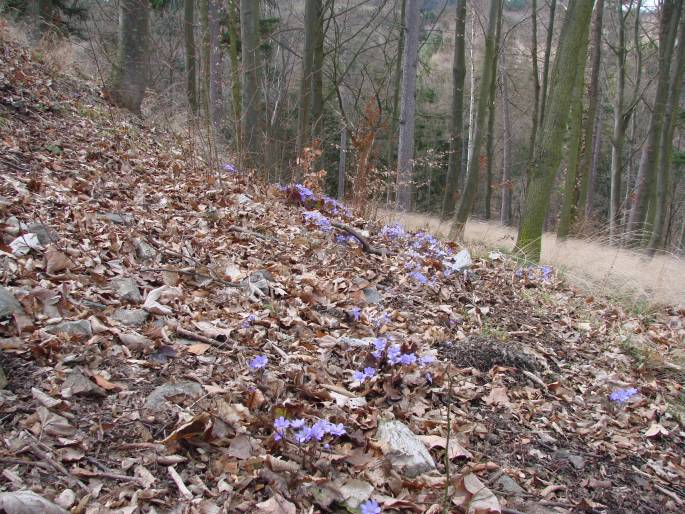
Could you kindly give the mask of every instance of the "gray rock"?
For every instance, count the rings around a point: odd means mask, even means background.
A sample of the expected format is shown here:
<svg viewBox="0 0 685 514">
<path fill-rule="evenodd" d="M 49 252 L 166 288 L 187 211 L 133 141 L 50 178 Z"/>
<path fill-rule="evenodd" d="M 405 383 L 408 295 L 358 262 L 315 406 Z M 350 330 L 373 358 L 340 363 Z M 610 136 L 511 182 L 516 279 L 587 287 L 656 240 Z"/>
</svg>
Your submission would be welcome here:
<svg viewBox="0 0 685 514">
<path fill-rule="evenodd" d="M 68 374 L 63 385 L 62 396 L 67 397 L 73 395 L 90 395 L 104 397 L 106 396 L 106 391 L 93 382 L 81 372 L 77 370 L 75 370 Z"/>
<path fill-rule="evenodd" d="M 143 299 L 140 293 L 135 280 L 129 277 L 120 277 L 110 280 L 110 287 L 119 299 L 135 303 L 141 303 Z"/>
<path fill-rule="evenodd" d="M 355 348 L 362 347 L 369 347 L 374 340 L 374 338 L 369 338 L 363 339 L 347 337 L 348 336 L 343 336 L 338 339 L 339 343 L 347 345 Z"/>
<path fill-rule="evenodd" d="M 443 263 L 447 267 L 453 272 L 458 272 L 470 267 L 473 263 L 470 253 L 468 249 L 464 249 L 455 256 L 449 260 Z"/>
<path fill-rule="evenodd" d="M 382 304 L 383 300 L 382 296 L 376 288 L 370 287 L 366 287 L 363 291 L 367 303 L 375 305 Z"/>
<path fill-rule="evenodd" d="M 112 319 L 128 326 L 141 326 L 149 319 L 149 313 L 142 309 L 118 309 L 112 314 Z"/>
<path fill-rule="evenodd" d="M 553 458 L 557 459 L 561 461 L 567 461 L 571 463 L 573 467 L 579 470 L 583 469 L 585 465 L 585 461 L 583 457 L 571 453 L 565 450 L 559 450 L 553 453 Z"/>
<path fill-rule="evenodd" d="M 103 213 L 98 216 L 99 218 L 104 219 L 111 222 L 115 224 L 128 225 L 133 224 L 134 220 L 133 216 L 129 214 L 125 214 L 111 213 Z"/>
<path fill-rule="evenodd" d="M 408 477 L 415 477 L 425 472 L 433 470 L 436 466 L 434 461 L 424 444 L 406 425 L 396 419 L 388 421 L 381 421 L 378 427 L 376 436 L 380 443 L 384 454 L 395 468 Z"/>
<path fill-rule="evenodd" d="M 173 384 L 171 382 L 158 387 L 153 390 L 145 401 L 144 407 L 153 410 L 157 410 L 162 407 L 167 397 L 183 395 L 193 398 L 198 398 L 204 394 L 204 390 L 200 384 L 196 382 L 187 381 Z"/>
<path fill-rule="evenodd" d="M 5 318 L 10 316 L 15 313 L 19 313 L 20 314 L 24 313 L 23 307 L 21 305 L 10 290 L 4 287 L 0 286 L 0 318 Z"/>
<path fill-rule="evenodd" d="M 47 331 L 54 334 L 63 334 L 81 336 L 90 337 L 93 335 L 91 323 L 87 320 L 77 320 L 73 321 L 65 321 L 56 325 L 48 327 Z"/>
<path fill-rule="evenodd" d="M 523 488 L 515 481 L 506 474 L 499 477 L 493 484 L 495 489 L 514 495 L 520 494 L 525 492 Z"/>
<path fill-rule="evenodd" d="M 157 254 L 157 250 L 146 242 L 145 241 L 136 239 L 134 242 L 134 245 L 136 252 L 137 257 L 142 260 L 150 260 L 154 259 Z"/>
<path fill-rule="evenodd" d="M 56 232 L 46 225 L 39 223 L 32 223 L 27 226 L 26 231 L 36 234 L 39 240 L 42 245 L 47 245 L 58 240 L 59 236 Z"/>
</svg>

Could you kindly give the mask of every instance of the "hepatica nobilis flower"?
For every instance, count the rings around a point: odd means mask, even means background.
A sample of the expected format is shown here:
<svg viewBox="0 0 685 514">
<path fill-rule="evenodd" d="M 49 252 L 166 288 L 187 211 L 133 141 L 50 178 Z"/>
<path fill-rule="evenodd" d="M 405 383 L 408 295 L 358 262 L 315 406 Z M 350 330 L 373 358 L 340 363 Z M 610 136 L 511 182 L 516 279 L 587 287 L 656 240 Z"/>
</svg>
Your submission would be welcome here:
<svg viewBox="0 0 685 514">
<path fill-rule="evenodd" d="M 380 514 L 382 510 L 378 503 L 373 500 L 368 500 L 360 504 L 360 514 Z"/>
<path fill-rule="evenodd" d="M 326 232 L 331 231 L 333 227 L 332 226 L 329 219 L 324 216 L 318 211 L 305 211 L 303 214 L 306 222 L 316 225 L 320 229 Z"/>
<path fill-rule="evenodd" d="M 237 169 L 233 164 L 229 163 L 223 163 L 221 166 L 222 169 L 227 172 L 231 174 L 235 174 L 239 172 L 238 171 Z"/>
<path fill-rule="evenodd" d="M 289 420 L 282 416 L 273 421 L 274 431 L 274 440 L 279 441 L 286 437 L 289 429 L 296 444 L 303 444 L 312 441 L 322 441 L 327 435 L 333 437 L 340 437 L 346 434 L 346 429 L 342 423 L 336 424 L 326 420 L 319 419 L 311 425 L 307 424 L 306 420 L 300 419 Z"/>
<path fill-rule="evenodd" d="M 614 390 L 610 395 L 610 400 L 620 404 L 624 403 L 639 392 L 638 389 L 630 387 L 632 388 L 624 388 L 626 389 L 621 388 Z"/>
<path fill-rule="evenodd" d="M 352 307 L 349 312 L 350 317 L 356 322 L 359 322 L 361 318 L 362 310 L 358 307 Z"/>
<path fill-rule="evenodd" d="M 423 285 L 425 285 L 429 283 L 429 279 L 422 273 L 418 271 L 414 271 L 408 274 L 414 280 L 419 283 Z"/>
<path fill-rule="evenodd" d="M 379 235 L 382 237 L 390 239 L 396 239 L 404 237 L 408 234 L 407 233 L 402 226 L 398 224 L 392 225 L 386 225 L 380 230 Z"/>
<path fill-rule="evenodd" d="M 369 379 L 373 378 L 376 374 L 376 369 L 372 367 L 367 367 L 362 371 L 354 371 L 353 375 L 353 379 L 358 382 L 362 383 Z"/>
<path fill-rule="evenodd" d="M 262 369 L 266 367 L 268 363 L 268 357 L 265 355 L 259 355 L 255 357 L 249 362 L 249 367 L 254 370 L 257 370 Z"/>
<path fill-rule="evenodd" d="M 254 314 L 250 314 L 246 319 L 245 318 L 241 324 L 242 329 L 243 328 L 249 328 L 254 321 L 256 320 L 256 316 Z"/>
</svg>

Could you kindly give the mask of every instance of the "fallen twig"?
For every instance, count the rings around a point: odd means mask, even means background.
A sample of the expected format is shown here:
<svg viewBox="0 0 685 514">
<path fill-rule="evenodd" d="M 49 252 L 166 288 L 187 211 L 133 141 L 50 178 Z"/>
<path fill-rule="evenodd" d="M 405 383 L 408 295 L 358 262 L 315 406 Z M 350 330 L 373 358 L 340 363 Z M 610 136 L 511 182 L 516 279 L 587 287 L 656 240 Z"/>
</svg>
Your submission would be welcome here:
<svg viewBox="0 0 685 514">
<path fill-rule="evenodd" d="M 78 476 L 86 478 L 104 478 L 113 480 L 122 481 L 135 482 L 143 486 L 145 485 L 143 480 L 141 478 L 132 476 L 108 472 L 87 470 L 87 469 L 76 467 L 73 472 Z"/>
<path fill-rule="evenodd" d="M 86 491 L 91 492 L 83 482 L 79 480 L 60 463 L 55 460 L 50 454 L 39 447 L 38 443 L 30 442 L 29 445 L 30 451 L 47 463 L 53 468 L 60 473 L 63 474 L 71 486 L 77 486 Z"/>
<path fill-rule="evenodd" d="M 182 479 L 173 466 L 169 466 L 167 469 L 169 474 L 183 496 L 188 499 L 192 499 L 193 495 L 188 489 L 184 483 Z"/>
<path fill-rule="evenodd" d="M 43 462 L 37 461 L 33 461 L 15 458 L 0 457 L 0 462 L 9 465 L 22 465 L 35 466 L 43 469 L 47 471 L 51 471 L 52 469 L 50 465 Z"/>
<path fill-rule="evenodd" d="M 177 334 L 189 339 L 195 340 L 201 342 L 214 346 L 221 348 L 225 347 L 225 346 L 228 341 L 221 342 L 209 337 L 189 331 L 179 326 L 173 328 Z"/>
<path fill-rule="evenodd" d="M 276 239 L 269 236 L 263 235 L 263 234 L 239 227 L 235 226 L 230 226 L 232 227 L 228 227 L 228 230 L 252 236 L 256 238 L 261 239 L 267 241 L 276 241 Z"/>
<path fill-rule="evenodd" d="M 330 220 L 331 225 L 339 229 L 347 232 L 356 238 L 361 244 L 363 249 L 368 253 L 381 256 L 394 255 L 394 253 L 386 249 L 380 249 L 375 247 L 371 245 L 365 237 L 361 235 L 358 231 L 351 227 L 342 223 L 338 222 L 334 220 Z"/>
</svg>

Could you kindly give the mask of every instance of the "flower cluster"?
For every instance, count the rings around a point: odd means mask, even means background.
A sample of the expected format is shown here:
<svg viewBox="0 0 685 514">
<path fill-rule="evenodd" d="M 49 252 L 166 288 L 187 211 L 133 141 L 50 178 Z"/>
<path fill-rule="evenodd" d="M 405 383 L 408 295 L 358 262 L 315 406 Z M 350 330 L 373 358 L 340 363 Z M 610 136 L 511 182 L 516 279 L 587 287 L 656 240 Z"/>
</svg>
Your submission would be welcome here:
<svg viewBox="0 0 685 514">
<path fill-rule="evenodd" d="M 379 235 L 382 237 L 390 239 L 396 239 L 406 237 L 407 233 L 402 226 L 398 224 L 392 225 L 386 225 L 380 230 Z"/>
<path fill-rule="evenodd" d="M 338 234 L 335 239 L 336 243 L 341 244 L 355 243 L 357 242 L 357 238 L 351 235 Z"/>
<path fill-rule="evenodd" d="M 309 426 L 304 419 L 297 419 L 289 420 L 282 416 L 274 421 L 273 426 L 275 431 L 274 438 L 277 442 L 281 440 L 286 436 L 288 430 L 291 430 L 294 439 L 298 444 L 302 444 L 312 441 L 322 441 L 327 434 L 336 438 L 346 434 L 346 429 L 342 423 L 335 424 L 327 420 L 319 420 Z"/>
<path fill-rule="evenodd" d="M 250 314 L 249 316 L 242 321 L 241 326 L 243 328 L 249 328 L 252 324 L 257 318 L 254 314 Z"/>
<path fill-rule="evenodd" d="M 434 357 L 430 355 L 417 356 L 414 352 L 408 353 L 402 353 L 401 348 L 399 344 L 395 344 L 389 347 L 385 338 L 378 338 L 373 342 L 374 350 L 371 355 L 377 360 L 381 360 L 384 354 L 389 365 L 412 365 L 417 363 L 421 365 L 427 365 L 435 361 Z"/>
<path fill-rule="evenodd" d="M 249 367 L 254 370 L 257 370 L 262 369 L 266 367 L 268 363 L 268 357 L 265 355 L 259 355 L 255 357 L 249 362 Z"/>
<path fill-rule="evenodd" d="M 340 203 L 336 200 L 327 196 L 323 196 L 321 200 L 323 201 L 323 208 L 330 210 L 332 214 L 336 215 L 340 212 L 347 216 L 351 216 L 351 211 L 345 206 Z"/>
<path fill-rule="evenodd" d="M 356 322 L 359 322 L 361 318 L 362 311 L 358 306 L 357 308 L 356 306 L 351 308 L 349 312 L 349 316 Z"/>
<path fill-rule="evenodd" d="M 540 266 L 531 265 L 526 268 L 520 268 L 515 271 L 515 276 L 518 278 L 522 278 L 527 275 L 528 280 L 534 281 L 535 280 L 549 281 L 552 275 L 553 270 L 551 266 L 544 265 Z"/>
<path fill-rule="evenodd" d="M 231 174 L 235 174 L 239 172 L 238 171 L 237 169 L 233 164 L 229 163 L 223 163 L 221 166 L 222 169 L 227 172 Z"/>
<path fill-rule="evenodd" d="M 632 387 L 624 389 L 620 388 L 613 391 L 610 395 L 610 400 L 620 404 L 624 403 L 639 392 L 638 389 Z"/>
<path fill-rule="evenodd" d="M 379 317 L 374 319 L 373 322 L 374 326 L 378 329 L 379 329 L 384 325 L 388 324 L 391 320 L 390 316 L 387 312 L 383 312 Z"/>
<path fill-rule="evenodd" d="M 425 285 L 429 284 L 429 280 L 422 272 L 418 271 L 412 271 L 409 275 L 410 278 L 423 285 Z"/>
<path fill-rule="evenodd" d="M 353 374 L 353 379 L 358 382 L 362 383 L 369 379 L 373 378 L 376 374 L 376 369 L 372 367 L 367 367 L 362 371 L 355 371 Z"/>
<path fill-rule="evenodd" d="M 380 514 L 382 510 L 378 503 L 373 500 L 368 500 L 360 504 L 360 514 Z"/>
<path fill-rule="evenodd" d="M 332 226 L 329 219 L 324 216 L 318 211 L 305 211 L 303 214 L 306 222 L 311 223 L 315 225 L 320 229 L 326 232 L 331 231 L 333 227 Z"/>
</svg>

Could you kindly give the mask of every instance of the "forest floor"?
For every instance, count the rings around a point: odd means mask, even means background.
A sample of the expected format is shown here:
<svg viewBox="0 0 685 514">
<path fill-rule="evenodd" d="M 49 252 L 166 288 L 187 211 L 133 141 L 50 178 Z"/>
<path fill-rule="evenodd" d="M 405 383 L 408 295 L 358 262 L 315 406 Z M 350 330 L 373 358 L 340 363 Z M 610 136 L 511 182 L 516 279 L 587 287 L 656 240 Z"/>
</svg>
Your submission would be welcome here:
<svg viewBox="0 0 685 514">
<path fill-rule="evenodd" d="M 685 510 L 685 342 L 685 310 L 667 307 L 642 316 L 569 287 L 548 267 L 524 268 L 498 252 L 465 262 L 459 246 L 349 216 L 344 207 L 303 188 L 268 186 L 230 166 L 206 166 L 182 140 L 106 106 L 95 89 L 50 70 L 13 42 L 0 39 L 0 217 L 2 221 L 0 317 L 0 511 L 96 513 L 171 512 L 205 513 L 388 512 L 564 512 L 661 513 Z"/>
<path fill-rule="evenodd" d="M 639 252 L 608 245 L 602 238 L 570 238 L 564 241 L 558 240 L 554 234 L 545 233 L 543 237 L 541 262 L 555 267 L 569 283 L 588 293 L 613 298 L 630 308 L 645 309 L 660 305 L 685 305 L 685 259 L 675 255 L 660 255 L 650 258 Z M 471 220 L 467 224 L 464 237 L 467 244 L 479 251 L 500 250 L 511 253 L 516 237 L 516 230 L 491 221 Z M 419 213 L 400 213 L 389 211 L 380 211 L 378 217 L 380 221 L 402 223 L 407 229 L 429 231 L 439 237 L 446 237 L 451 224 L 437 217 Z"/>
</svg>

